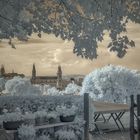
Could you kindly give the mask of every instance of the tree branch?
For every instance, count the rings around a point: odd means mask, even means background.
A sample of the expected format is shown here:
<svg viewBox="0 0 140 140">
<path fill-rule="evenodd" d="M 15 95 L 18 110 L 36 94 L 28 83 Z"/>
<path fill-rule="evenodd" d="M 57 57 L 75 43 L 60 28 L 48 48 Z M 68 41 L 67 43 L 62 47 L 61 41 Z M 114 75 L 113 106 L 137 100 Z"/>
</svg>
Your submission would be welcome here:
<svg viewBox="0 0 140 140">
<path fill-rule="evenodd" d="M 78 10 L 73 11 L 69 8 L 68 7 L 66 3 L 66 1 L 61 0 L 61 1 L 68 11 L 74 13 L 79 17 L 86 20 L 91 21 L 95 21 L 93 22 L 98 21 L 103 19 L 101 18 L 97 19 L 89 17 L 83 16 L 77 11 Z M 99 5 L 98 4 L 98 6 L 99 6 Z"/>
<path fill-rule="evenodd" d="M 0 14 L 0 18 L 1 18 L 10 22 L 12 22 L 12 20 L 8 18 L 3 16 L 3 15 Z"/>
</svg>

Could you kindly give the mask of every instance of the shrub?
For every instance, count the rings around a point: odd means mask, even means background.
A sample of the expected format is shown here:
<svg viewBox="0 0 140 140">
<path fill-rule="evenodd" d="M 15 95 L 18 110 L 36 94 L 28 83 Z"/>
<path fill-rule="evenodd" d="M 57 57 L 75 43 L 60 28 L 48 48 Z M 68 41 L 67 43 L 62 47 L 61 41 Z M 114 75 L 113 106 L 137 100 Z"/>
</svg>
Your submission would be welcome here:
<svg viewBox="0 0 140 140">
<path fill-rule="evenodd" d="M 4 113 L 6 114 L 2 115 L 3 117 L 3 121 L 5 122 L 14 121 L 12 122 L 16 121 L 20 121 L 24 119 L 23 118 L 22 114 L 15 112 L 11 112 L 13 113 Z"/>
<path fill-rule="evenodd" d="M 81 87 L 73 83 L 70 83 L 70 85 L 69 83 L 65 89 L 64 93 L 67 94 L 72 95 L 70 94 L 74 95 L 78 95 L 80 93 Z"/>
<path fill-rule="evenodd" d="M 0 78 L 0 92 L 1 92 L 5 89 L 5 85 L 6 81 L 4 78 Z"/>
<path fill-rule="evenodd" d="M 75 131 L 69 130 L 58 130 L 55 134 L 56 139 L 59 140 L 77 140 L 78 139 L 74 132 Z"/>
<path fill-rule="evenodd" d="M 79 109 L 77 107 L 73 105 L 74 106 L 68 107 L 64 105 L 62 106 L 58 106 L 56 109 L 57 112 L 61 115 L 65 117 L 68 116 L 76 115 L 76 111 Z"/>
<path fill-rule="evenodd" d="M 57 106 L 66 105 L 73 105 L 73 104 L 78 107 L 78 111 L 75 113 L 80 114 L 84 113 L 83 112 L 83 97 L 81 96 L 76 96 L 65 95 L 61 96 L 0 96 L 0 108 L 4 109 L 11 110 L 15 111 L 15 108 L 19 107 L 22 113 L 29 112 L 33 112 L 31 113 L 42 110 L 46 110 L 47 112 L 54 111 Z"/>
<path fill-rule="evenodd" d="M 36 136 L 36 132 L 33 126 L 31 125 L 27 126 L 29 125 L 21 125 L 21 126 L 18 130 L 18 136 L 20 139 L 21 140 L 34 140 Z"/>
<path fill-rule="evenodd" d="M 42 135 L 38 137 L 37 138 L 36 140 L 51 140 L 49 135 Z"/>
<path fill-rule="evenodd" d="M 95 100 L 100 100 L 112 102 L 122 102 L 122 103 L 126 102 L 125 99 L 126 97 L 131 95 L 132 94 L 137 95 L 135 94 L 140 94 L 140 74 L 137 73 L 137 71 L 131 70 L 124 67 L 120 66 L 109 65 L 102 68 L 97 69 L 92 72 L 86 76 L 83 82 L 83 84 L 81 94 L 85 93 L 89 93 L 91 97 Z"/>
<path fill-rule="evenodd" d="M 41 91 L 39 87 L 35 85 L 32 85 L 30 81 L 30 79 L 18 77 L 14 77 L 13 79 L 7 81 L 5 85 L 5 93 L 6 93 L 10 95 L 14 95 L 19 96 L 23 95 L 21 96 L 30 95 L 40 95 L 41 93 Z"/>
</svg>

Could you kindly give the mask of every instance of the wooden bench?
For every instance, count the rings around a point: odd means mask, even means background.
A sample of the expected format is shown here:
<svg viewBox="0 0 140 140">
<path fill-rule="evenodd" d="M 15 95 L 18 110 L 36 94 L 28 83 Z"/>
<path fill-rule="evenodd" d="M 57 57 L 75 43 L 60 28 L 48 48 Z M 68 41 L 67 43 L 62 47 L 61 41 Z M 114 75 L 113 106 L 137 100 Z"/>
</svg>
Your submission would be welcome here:
<svg viewBox="0 0 140 140">
<path fill-rule="evenodd" d="M 97 121 L 100 116 L 102 116 L 102 117 L 105 123 L 107 120 L 107 122 L 112 118 L 114 121 L 119 130 L 121 131 L 121 129 L 125 130 L 125 128 L 121 120 L 121 119 L 125 113 L 130 111 L 130 109 L 129 105 L 125 104 L 110 103 L 106 102 L 101 102 L 93 101 L 93 106 L 95 107 L 95 111 L 94 114 L 95 114 L 94 118 L 95 122 Z M 109 117 L 107 118 L 105 118 L 104 114 L 109 114 Z"/>
</svg>

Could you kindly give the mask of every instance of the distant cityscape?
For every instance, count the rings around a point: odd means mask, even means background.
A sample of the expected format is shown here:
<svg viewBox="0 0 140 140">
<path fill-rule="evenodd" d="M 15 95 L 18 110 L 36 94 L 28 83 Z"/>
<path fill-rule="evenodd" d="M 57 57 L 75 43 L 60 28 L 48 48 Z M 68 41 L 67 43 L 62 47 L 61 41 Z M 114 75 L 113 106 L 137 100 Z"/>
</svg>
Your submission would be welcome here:
<svg viewBox="0 0 140 140">
<path fill-rule="evenodd" d="M 61 66 L 59 64 L 57 71 L 56 70 L 56 75 L 52 76 L 42 76 L 36 75 L 37 72 L 35 64 L 34 63 L 32 69 L 32 73 L 31 77 L 27 77 L 30 78 L 32 84 L 34 84 L 45 85 L 45 84 L 55 87 L 60 90 L 65 88 L 69 83 L 74 83 L 80 86 L 82 85 L 82 83 L 84 76 L 76 75 L 78 76 L 74 75 L 70 76 L 71 75 L 67 76 L 63 76 L 63 74 Z M 23 78 L 26 77 L 24 74 L 15 73 L 14 70 L 10 73 L 7 73 L 5 69 L 4 65 L 1 65 L 0 72 L 0 77 L 2 77 L 6 79 L 7 80 L 9 80 L 15 77 L 15 76 L 19 76 Z"/>
</svg>

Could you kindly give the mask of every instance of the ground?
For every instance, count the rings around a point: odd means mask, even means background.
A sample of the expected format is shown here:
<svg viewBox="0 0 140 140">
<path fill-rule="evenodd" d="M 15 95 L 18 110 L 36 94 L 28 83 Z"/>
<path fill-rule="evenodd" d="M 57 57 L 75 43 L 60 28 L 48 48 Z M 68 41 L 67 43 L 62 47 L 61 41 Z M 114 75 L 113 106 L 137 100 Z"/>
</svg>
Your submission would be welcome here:
<svg viewBox="0 0 140 140">
<path fill-rule="evenodd" d="M 99 123 L 98 126 L 100 130 L 100 134 L 98 133 L 94 133 L 92 136 L 92 140 L 130 140 L 129 125 L 129 113 L 127 113 L 123 116 L 122 121 L 122 122 L 125 127 L 125 132 L 124 130 L 120 131 L 118 129 L 115 124 L 113 120 L 109 120 L 111 121 L 108 123 Z"/>
<path fill-rule="evenodd" d="M 95 140 L 130 140 L 129 133 L 128 131 L 124 132 L 120 132 L 116 131 L 118 132 L 113 132 L 102 134 L 98 135 L 100 134 L 94 134 L 92 139 Z"/>
</svg>

